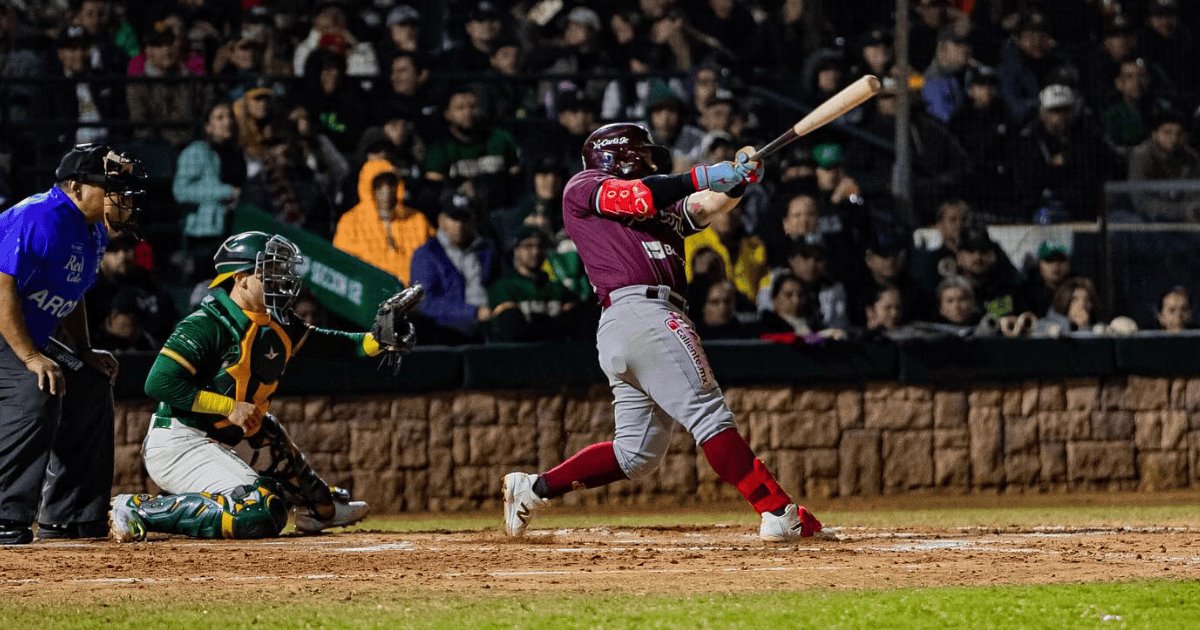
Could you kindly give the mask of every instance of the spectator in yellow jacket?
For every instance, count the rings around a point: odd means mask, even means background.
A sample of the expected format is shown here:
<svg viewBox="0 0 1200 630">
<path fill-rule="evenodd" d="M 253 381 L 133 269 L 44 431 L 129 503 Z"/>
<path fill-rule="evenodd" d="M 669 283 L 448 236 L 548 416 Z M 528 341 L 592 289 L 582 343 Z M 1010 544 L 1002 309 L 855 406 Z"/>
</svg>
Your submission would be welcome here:
<svg viewBox="0 0 1200 630">
<path fill-rule="evenodd" d="M 404 183 L 388 161 L 375 159 L 366 161 L 359 174 L 358 191 L 360 201 L 339 219 L 333 239 L 335 247 L 396 276 L 405 285 L 410 284 L 410 268 L 413 252 L 435 233 L 425 214 L 403 205 Z"/>
<path fill-rule="evenodd" d="M 739 292 L 752 302 L 760 289 L 768 286 L 770 281 L 766 247 L 761 239 L 745 234 L 739 207 L 731 211 L 714 218 L 707 229 L 688 237 L 685 241 L 686 266 L 689 283 L 692 279 L 692 261 L 697 251 L 707 248 L 717 253 L 724 263 L 727 275 Z"/>
</svg>

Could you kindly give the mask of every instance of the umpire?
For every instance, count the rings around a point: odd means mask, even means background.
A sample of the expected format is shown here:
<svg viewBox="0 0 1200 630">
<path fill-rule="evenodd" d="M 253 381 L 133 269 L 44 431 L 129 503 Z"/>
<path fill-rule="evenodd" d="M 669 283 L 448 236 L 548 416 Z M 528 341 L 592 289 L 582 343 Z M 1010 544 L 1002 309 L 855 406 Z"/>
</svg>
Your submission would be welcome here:
<svg viewBox="0 0 1200 630">
<path fill-rule="evenodd" d="M 103 145 L 77 145 L 63 157 L 55 173 L 57 184 L 44 193 L 33 195 L 0 215 L 0 544 L 30 543 L 35 515 L 39 521 L 39 539 L 105 537 L 113 468 L 113 415 L 111 386 L 118 366 L 111 354 L 91 349 L 83 297 L 94 282 L 111 232 L 131 229 L 136 200 L 146 179 L 140 163 Z M 73 351 L 50 337 L 56 330 Z"/>
</svg>

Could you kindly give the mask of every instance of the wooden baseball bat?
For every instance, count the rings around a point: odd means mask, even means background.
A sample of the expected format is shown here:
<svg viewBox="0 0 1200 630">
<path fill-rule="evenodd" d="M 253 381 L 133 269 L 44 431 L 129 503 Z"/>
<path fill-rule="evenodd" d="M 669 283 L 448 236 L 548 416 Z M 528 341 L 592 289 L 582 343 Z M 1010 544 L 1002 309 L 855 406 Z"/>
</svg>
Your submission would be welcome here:
<svg viewBox="0 0 1200 630">
<path fill-rule="evenodd" d="M 756 161 L 768 156 L 797 139 L 822 127 L 857 107 L 879 92 L 881 88 L 880 80 L 872 75 L 865 75 L 826 100 L 797 122 L 792 127 L 750 156 L 750 161 Z"/>
</svg>

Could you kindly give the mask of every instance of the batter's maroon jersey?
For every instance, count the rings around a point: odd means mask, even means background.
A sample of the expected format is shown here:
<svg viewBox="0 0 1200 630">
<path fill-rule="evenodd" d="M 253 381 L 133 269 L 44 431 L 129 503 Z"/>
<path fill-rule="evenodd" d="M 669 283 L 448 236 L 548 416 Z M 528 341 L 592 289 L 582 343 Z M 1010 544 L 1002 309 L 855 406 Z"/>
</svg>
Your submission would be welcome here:
<svg viewBox="0 0 1200 630">
<path fill-rule="evenodd" d="M 684 211 L 684 200 L 677 201 L 666 208 L 657 208 L 654 216 L 646 220 L 636 221 L 630 218 L 612 218 L 600 215 L 596 209 L 596 194 L 602 182 L 615 176 L 590 168 L 577 174 L 566 183 L 563 195 L 564 228 L 576 245 L 589 278 L 602 304 L 613 290 L 632 285 L 665 285 L 682 295 L 686 288 L 684 238 L 698 231 Z"/>
</svg>

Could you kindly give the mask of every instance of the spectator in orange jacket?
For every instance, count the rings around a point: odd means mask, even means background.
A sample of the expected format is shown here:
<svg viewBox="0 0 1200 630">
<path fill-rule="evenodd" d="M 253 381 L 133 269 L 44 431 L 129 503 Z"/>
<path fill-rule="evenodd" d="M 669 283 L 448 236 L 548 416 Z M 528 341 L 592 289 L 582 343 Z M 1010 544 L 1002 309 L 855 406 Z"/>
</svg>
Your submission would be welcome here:
<svg viewBox="0 0 1200 630">
<path fill-rule="evenodd" d="M 427 241 L 434 233 L 432 226 L 422 213 L 403 205 L 404 183 L 387 160 L 372 159 L 366 162 L 360 171 L 358 183 L 359 202 L 339 219 L 333 239 L 335 247 L 396 276 L 407 286 L 410 282 L 410 266 L 413 252 Z"/>
</svg>

